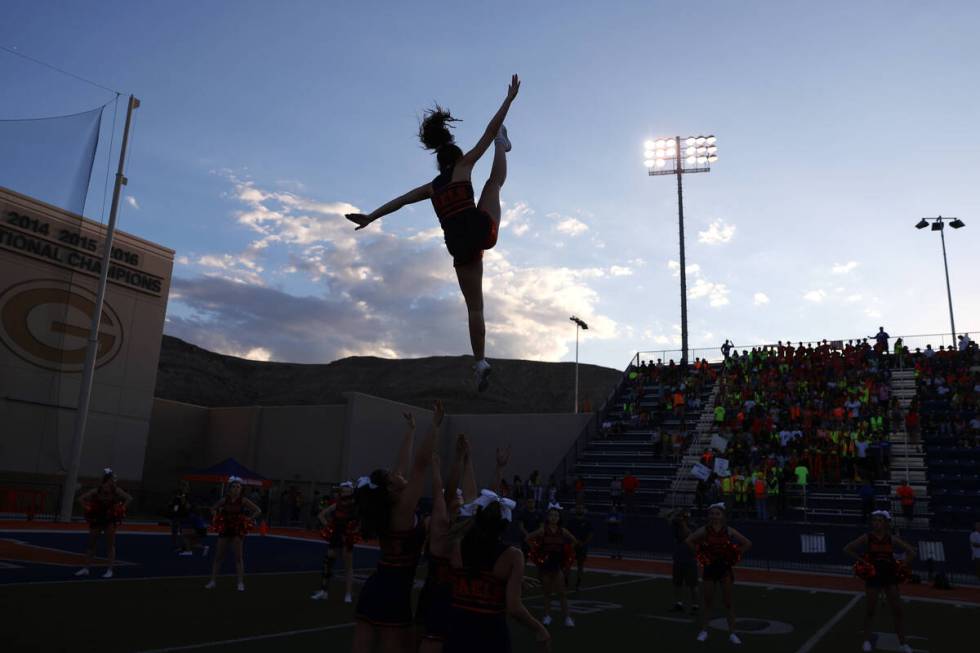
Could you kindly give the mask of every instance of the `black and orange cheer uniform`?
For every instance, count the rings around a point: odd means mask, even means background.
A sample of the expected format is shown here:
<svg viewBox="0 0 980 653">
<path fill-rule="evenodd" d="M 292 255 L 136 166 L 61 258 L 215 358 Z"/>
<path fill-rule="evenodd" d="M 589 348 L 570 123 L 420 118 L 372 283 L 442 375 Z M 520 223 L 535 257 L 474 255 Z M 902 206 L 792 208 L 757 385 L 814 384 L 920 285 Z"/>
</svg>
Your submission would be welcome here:
<svg viewBox="0 0 980 653">
<path fill-rule="evenodd" d="M 891 536 L 887 534 L 881 538 L 876 537 L 874 533 L 868 533 L 867 556 L 875 568 L 874 576 L 866 581 L 867 587 L 885 587 L 889 585 L 898 584 L 899 580 L 896 575 L 897 563 L 894 554 L 894 548 Z"/>
<path fill-rule="evenodd" d="M 451 182 L 452 170 L 441 174 L 432 181 L 432 193 L 431 201 L 444 233 L 445 244 L 457 267 L 481 259 L 483 250 L 490 249 L 497 243 L 497 225 L 486 212 L 476 208 L 474 191 L 470 181 Z"/>
<path fill-rule="evenodd" d="M 720 581 L 727 577 L 733 577 L 731 554 L 733 543 L 730 536 L 728 526 L 717 532 L 709 526 L 705 527 L 705 539 L 701 546 L 707 558 L 703 568 L 703 580 L 708 581 Z"/>
<path fill-rule="evenodd" d="M 226 499 L 220 508 L 214 525 L 219 537 L 227 538 L 240 537 L 244 537 L 248 532 L 250 525 L 250 521 L 248 516 L 245 512 L 243 498 L 241 497 L 235 499 Z"/>
<path fill-rule="evenodd" d="M 444 653 L 510 653 L 511 645 L 506 612 L 506 579 L 499 579 L 493 575 L 493 569 L 501 554 L 509 548 L 506 544 L 500 543 L 491 561 L 475 570 L 465 568 L 467 560 L 463 559 L 464 569 L 452 569 L 452 602 L 451 615 Z"/>
<path fill-rule="evenodd" d="M 539 568 L 541 572 L 551 574 L 567 570 L 570 566 L 571 561 L 566 548 L 568 542 L 562 527 L 553 530 L 546 524 L 538 543 L 540 557 L 543 561 Z"/>
<path fill-rule="evenodd" d="M 428 548 L 426 554 L 428 570 L 425 582 L 419 596 L 416 615 L 416 624 L 421 626 L 424 638 L 440 641 L 446 641 L 451 614 L 453 577 L 450 558 L 435 555 Z"/>
<path fill-rule="evenodd" d="M 413 624 L 411 601 L 411 595 L 424 537 L 424 528 L 420 523 L 411 529 L 385 532 L 379 535 L 381 556 L 374 574 L 365 582 L 356 607 L 355 618 L 376 626 L 397 627 L 409 627 Z"/>
<path fill-rule="evenodd" d="M 85 517 L 89 524 L 91 529 L 105 530 L 111 526 L 116 526 L 120 523 L 125 512 L 122 501 L 114 489 L 108 490 L 100 486 L 94 496 L 91 497 L 85 506 Z"/>
<path fill-rule="evenodd" d="M 327 535 L 327 541 L 330 548 L 337 549 L 344 548 L 352 552 L 356 541 L 356 537 L 351 527 L 354 516 L 354 497 L 341 495 L 337 500 L 333 511 L 330 517 L 330 523 L 321 532 Z"/>
</svg>

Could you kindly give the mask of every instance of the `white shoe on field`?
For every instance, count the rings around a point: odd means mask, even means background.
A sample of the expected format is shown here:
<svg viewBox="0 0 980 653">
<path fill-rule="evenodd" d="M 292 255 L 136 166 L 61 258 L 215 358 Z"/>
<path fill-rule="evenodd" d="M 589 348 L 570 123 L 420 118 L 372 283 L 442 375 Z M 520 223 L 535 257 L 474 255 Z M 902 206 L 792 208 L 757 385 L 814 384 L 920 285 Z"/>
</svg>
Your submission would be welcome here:
<svg viewBox="0 0 980 653">
<path fill-rule="evenodd" d="M 90 575 L 90 570 L 87 568 L 82 568 L 77 571 L 73 574 L 77 577 L 86 577 Z"/>
<path fill-rule="evenodd" d="M 311 595 L 311 600 L 324 600 L 328 599 L 328 592 L 321 589 Z"/>
<path fill-rule="evenodd" d="M 707 630 L 703 630 L 701 631 L 700 631 L 697 637 L 697 641 L 702 642 L 706 641 L 708 637 L 708 633 Z"/>
</svg>

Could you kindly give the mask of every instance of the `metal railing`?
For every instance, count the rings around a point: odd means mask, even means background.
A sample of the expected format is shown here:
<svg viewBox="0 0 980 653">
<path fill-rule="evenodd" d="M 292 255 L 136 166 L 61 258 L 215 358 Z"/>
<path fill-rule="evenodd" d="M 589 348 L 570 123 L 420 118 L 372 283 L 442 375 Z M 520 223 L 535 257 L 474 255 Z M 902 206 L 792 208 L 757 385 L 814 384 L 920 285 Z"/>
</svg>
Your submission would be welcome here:
<svg viewBox="0 0 980 653">
<path fill-rule="evenodd" d="M 900 338 L 911 353 L 918 349 L 925 349 L 928 344 L 935 349 L 957 344 L 949 333 L 939 334 L 918 334 L 893 336 L 889 338 L 889 348 L 893 348 L 896 340 Z M 680 362 L 682 350 L 678 349 L 638 351 L 630 361 L 631 366 L 640 366 L 643 362 L 655 363 L 660 359 L 665 365 L 671 361 Z M 720 345 L 712 347 L 691 348 L 688 355 L 690 361 L 700 358 L 711 363 L 724 361 Z M 810 341 L 792 341 L 797 347 L 801 342 L 804 346 L 820 344 L 824 342 L 833 343 L 842 343 L 868 341 L 873 344 L 874 334 L 845 338 L 826 338 Z M 732 351 L 750 351 L 755 348 L 776 346 L 776 342 L 751 345 L 733 345 Z M 980 330 L 961 331 L 958 335 L 968 335 L 973 341 Z"/>
</svg>

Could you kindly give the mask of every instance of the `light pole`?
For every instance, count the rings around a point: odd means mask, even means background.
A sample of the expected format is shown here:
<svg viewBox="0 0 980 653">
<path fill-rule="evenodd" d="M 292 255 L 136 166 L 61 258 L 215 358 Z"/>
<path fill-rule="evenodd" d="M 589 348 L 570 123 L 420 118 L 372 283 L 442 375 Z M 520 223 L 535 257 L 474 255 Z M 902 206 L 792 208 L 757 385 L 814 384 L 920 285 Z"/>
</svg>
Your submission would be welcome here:
<svg viewBox="0 0 980 653">
<path fill-rule="evenodd" d="M 588 324 L 575 316 L 568 318 L 576 324 L 575 376 L 575 390 L 574 394 L 575 398 L 575 406 L 574 413 L 579 413 L 579 403 L 578 399 L 579 393 L 579 376 L 578 365 L 579 343 L 579 329 L 588 330 Z"/>
<path fill-rule="evenodd" d="M 677 181 L 680 253 L 681 316 L 682 346 L 681 365 L 686 367 L 688 354 L 686 264 L 683 206 L 682 174 L 710 172 L 710 164 L 717 161 L 716 136 L 710 135 L 682 138 L 678 136 L 645 141 L 644 146 L 644 161 L 650 176 L 669 175 L 676 175 Z"/>
<path fill-rule="evenodd" d="M 923 218 L 915 225 L 917 229 L 922 229 L 930 225 L 931 220 L 931 231 L 940 231 L 945 274 L 952 339 L 952 343 L 955 348 L 956 344 L 956 336 L 953 307 L 952 303 L 947 258 L 945 244 L 944 232 L 945 222 L 949 220 L 949 226 L 955 229 L 959 229 L 965 226 L 964 222 L 958 218 L 952 218 L 939 216 L 935 218 Z"/>
</svg>

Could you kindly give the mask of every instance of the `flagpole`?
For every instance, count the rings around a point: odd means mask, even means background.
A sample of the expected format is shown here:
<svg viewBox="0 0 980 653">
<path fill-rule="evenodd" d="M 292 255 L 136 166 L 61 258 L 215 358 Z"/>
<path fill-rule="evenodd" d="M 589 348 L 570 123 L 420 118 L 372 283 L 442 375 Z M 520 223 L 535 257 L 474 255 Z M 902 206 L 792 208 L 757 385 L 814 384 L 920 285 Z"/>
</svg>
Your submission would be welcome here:
<svg viewBox="0 0 980 653">
<path fill-rule="evenodd" d="M 133 111 L 141 105 L 138 99 L 130 94 L 110 213 L 104 243 L 97 293 L 90 326 L 85 360 L 81 378 L 75 423 L 73 432 L 71 456 L 62 492 L 59 520 L 66 522 L 71 520 L 83 447 L 83 443 L 89 408 L 99 341 L 99 331 L 106 290 L 119 202 L 122 186 L 128 182 L 124 174 L 124 166 Z"/>
</svg>

